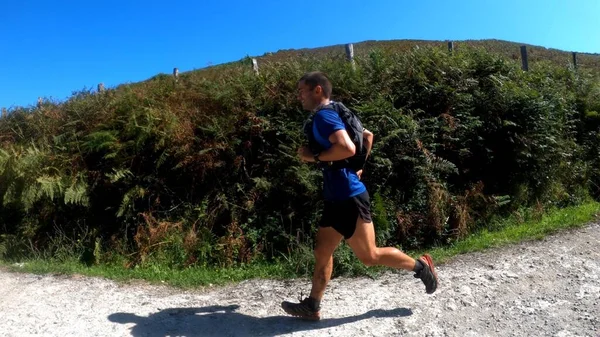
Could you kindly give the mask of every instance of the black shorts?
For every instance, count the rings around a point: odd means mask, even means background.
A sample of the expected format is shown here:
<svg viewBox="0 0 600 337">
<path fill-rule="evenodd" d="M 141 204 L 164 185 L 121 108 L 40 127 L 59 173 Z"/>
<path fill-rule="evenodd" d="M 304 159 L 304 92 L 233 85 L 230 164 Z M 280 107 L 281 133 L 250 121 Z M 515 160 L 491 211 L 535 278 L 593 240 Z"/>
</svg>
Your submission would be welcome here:
<svg viewBox="0 0 600 337">
<path fill-rule="evenodd" d="M 325 200 L 323 212 L 321 220 L 319 224 L 320 227 L 332 227 L 338 232 L 343 235 L 345 239 L 349 239 L 354 234 L 356 227 L 356 223 L 359 216 L 366 222 L 372 222 L 370 210 L 370 200 L 368 190 L 356 196 L 342 201 L 329 201 Z"/>
</svg>

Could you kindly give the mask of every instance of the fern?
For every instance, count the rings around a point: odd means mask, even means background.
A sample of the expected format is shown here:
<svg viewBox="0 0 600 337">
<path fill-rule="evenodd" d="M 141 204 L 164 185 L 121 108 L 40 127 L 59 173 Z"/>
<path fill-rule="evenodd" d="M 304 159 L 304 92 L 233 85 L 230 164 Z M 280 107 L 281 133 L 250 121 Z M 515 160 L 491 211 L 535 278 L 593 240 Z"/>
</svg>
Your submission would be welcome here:
<svg viewBox="0 0 600 337">
<path fill-rule="evenodd" d="M 64 190 L 63 186 L 62 181 L 59 177 L 55 177 L 44 175 L 37 178 L 36 180 L 39 185 L 39 189 L 42 195 L 47 197 L 53 201 L 57 196 L 62 194 Z"/>
<path fill-rule="evenodd" d="M 117 213 L 117 217 L 123 217 L 128 209 L 133 209 L 133 203 L 138 199 L 145 195 L 145 189 L 141 187 L 136 185 L 127 192 L 123 197 L 121 204 Z"/>
<path fill-rule="evenodd" d="M 0 176 L 2 176 L 6 170 L 7 166 L 8 166 L 10 161 L 12 157 L 6 150 L 2 149 L 0 149 Z"/>
<path fill-rule="evenodd" d="M 453 163 L 445 159 L 437 157 L 436 156 L 434 160 L 431 164 L 431 168 L 435 171 L 441 173 L 447 173 L 445 174 L 453 173 L 458 174 L 459 172 L 457 166 Z"/>
<path fill-rule="evenodd" d="M 23 207 L 26 212 L 30 210 L 33 206 L 41 197 L 41 193 L 40 189 L 38 189 L 36 185 L 30 185 L 25 188 L 24 189 L 21 195 L 21 203 Z"/>
<path fill-rule="evenodd" d="M 87 181 L 83 179 L 82 175 L 79 175 L 72 185 L 67 188 L 64 193 L 64 200 L 65 204 L 71 204 L 83 206 L 89 206 L 88 188 Z"/>
<path fill-rule="evenodd" d="M 12 181 L 8 187 L 4 195 L 3 200 L 3 205 L 6 206 L 17 201 L 17 181 Z"/>
<path fill-rule="evenodd" d="M 116 157 L 117 151 L 120 147 L 117 136 L 118 132 L 113 130 L 109 131 L 100 131 L 89 134 L 85 139 L 82 145 L 83 150 L 89 153 L 102 152 L 106 152 L 105 157 L 107 159 Z"/>
<path fill-rule="evenodd" d="M 272 183 L 268 180 L 265 178 L 260 177 L 256 177 L 251 179 L 254 181 L 257 190 L 265 192 L 267 192 L 271 189 L 272 185 Z"/>
<path fill-rule="evenodd" d="M 109 178 L 111 183 L 115 183 L 123 179 L 133 177 L 133 173 L 128 169 L 117 169 L 113 168 L 113 173 L 107 173 L 105 177 Z"/>
<path fill-rule="evenodd" d="M 33 205 L 44 197 L 54 200 L 56 196 L 62 193 L 63 187 L 60 177 L 55 177 L 44 175 L 39 177 L 32 183 L 25 186 L 21 195 L 21 202 L 25 210 L 28 211 L 33 207 Z"/>
</svg>

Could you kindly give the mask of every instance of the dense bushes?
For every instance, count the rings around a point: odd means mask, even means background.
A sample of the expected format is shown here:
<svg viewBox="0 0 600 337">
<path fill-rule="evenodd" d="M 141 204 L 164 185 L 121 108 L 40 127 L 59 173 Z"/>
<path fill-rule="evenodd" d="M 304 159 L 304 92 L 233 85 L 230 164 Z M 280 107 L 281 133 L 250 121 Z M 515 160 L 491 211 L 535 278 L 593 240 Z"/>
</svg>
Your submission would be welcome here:
<svg viewBox="0 0 600 337">
<path fill-rule="evenodd" d="M 16 108 L 0 120 L 0 252 L 9 258 L 35 253 L 58 257 L 75 253 L 88 263 L 123 261 L 129 265 L 159 263 L 180 267 L 192 265 L 221 266 L 291 255 L 307 250 L 320 209 L 320 172 L 299 162 L 294 153 L 303 141 L 300 131 L 306 115 L 296 100 L 296 81 L 305 71 L 317 69 L 327 72 L 334 83 L 334 97 L 359 111 L 364 124 L 375 133 L 376 141 L 363 178 L 372 195 L 378 242 L 412 248 L 447 242 L 485 225 L 493 215 L 509 213 L 521 207 L 577 204 L 590 195 L 600 196 L 599 143 L 600 86 L 597 74 L 542 62 L 533 63 L 529 72 L 521 71 L 519 62 L 480 50 L 465 50 L 451 54 L 442 49 L 422 48 L 398 54 L 375 50 L 356 59 L 356 71 L 340 57 L 318 59 L 307 57 L 290 62 L 261 64 L 260 75 L 256 77 L 245 60 L 222 67 L 208 78 L 202 71 L 183 74 L 177 83 L 164 74 L 139 84 L 123 86 L 101 93 L 78 91 L 65 103 L 45 102 L 34 108 Z"/>
</svg>

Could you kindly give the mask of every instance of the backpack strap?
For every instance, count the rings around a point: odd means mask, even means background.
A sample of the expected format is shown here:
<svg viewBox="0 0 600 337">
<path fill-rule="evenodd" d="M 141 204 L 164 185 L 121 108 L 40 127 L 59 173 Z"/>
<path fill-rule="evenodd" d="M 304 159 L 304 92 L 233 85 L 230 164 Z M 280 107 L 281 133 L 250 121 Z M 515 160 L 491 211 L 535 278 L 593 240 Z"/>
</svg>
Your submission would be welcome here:
<svg viewBox="0 0 600 337">
<path fill-rule="evenodd" d="M 320 107 L 317 112 L 327 109 L 335 111 L 341 119 L 348 133 L 356 147 L 356 152 L 354 156 L 339 161 L 321 162 L 323 167 L 332 169 L 351 168 L 357 171 L 362 168 L 366 159 L 364 148 L 363 150 L 364 144 L 362 135 L 364 130 L 357 115 L 351 111 L 351 110 L 340 103 L 332 101 L 330 104 Z M 350 119 L 355 119 L 356 126 Z M 359 127 L 362 130 L 358 130 Z"/>
</svg>

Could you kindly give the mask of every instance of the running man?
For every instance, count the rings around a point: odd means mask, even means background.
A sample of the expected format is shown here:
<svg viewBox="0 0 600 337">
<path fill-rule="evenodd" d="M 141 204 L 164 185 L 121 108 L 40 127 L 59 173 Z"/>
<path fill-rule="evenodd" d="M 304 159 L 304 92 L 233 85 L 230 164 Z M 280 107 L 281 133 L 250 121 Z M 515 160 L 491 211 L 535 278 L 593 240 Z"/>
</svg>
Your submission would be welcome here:
<svg viewBox="0 0 600 337">
<path fill-rule="evenodd" d="M 323 150 L 315 154 L 308 146 L 299 147 L 298 154 L 303 162 L 320 164 L 323 168 L 323 185 L 324 207 L 316 238 L 316 244 L 314 249 L 315 265 L 310 296 L 298 303 L 282 302 L 282 308 L 288 314 L 305 319 L 320 320 L 320 304 L 333 270 L 333 252 L 344 238 L 359 260 L 367 266 L 381 265 L 413 272 L 416 278 L 420 278 L 425 285 L 426 293 L 431 294 L 436 291 L 438 280 L 431 257 L 427 253 L 416 260 L 393 247 L 376 247 L 374 227 L 371 219 L 369 194 L 365 186 L 360 180 L 361 170 L 329 165 L 333 162 L 338 163 L 354 156 L 357 150 L 349 135 L 341 118 L 336 109 L 341 103 L 331 101 L 332 85 L 328 78 L 321 72 L 311 72 L 304 75 L 298 82 L 298 97 L 304 109 L 314 112 L 311 133 L 313 139 L 308 140 L 317 143 Z M 362 130 L 368 154 L 372 146 L 373 134 L 366 130 Z"/>
</svg>

